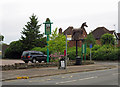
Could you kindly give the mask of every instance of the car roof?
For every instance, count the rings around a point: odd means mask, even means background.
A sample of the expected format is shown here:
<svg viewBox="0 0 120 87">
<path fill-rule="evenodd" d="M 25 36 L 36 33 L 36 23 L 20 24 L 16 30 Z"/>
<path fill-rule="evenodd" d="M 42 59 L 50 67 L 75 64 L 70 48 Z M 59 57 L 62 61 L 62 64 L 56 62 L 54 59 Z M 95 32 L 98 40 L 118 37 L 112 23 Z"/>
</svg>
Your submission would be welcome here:
<svg viewBox="0 0 120 87">
<path fill-rule="evenodd" d="M 25 51 L 23 52 L 35 53 L 40 53 L 40 51 Z"/>
</svg>

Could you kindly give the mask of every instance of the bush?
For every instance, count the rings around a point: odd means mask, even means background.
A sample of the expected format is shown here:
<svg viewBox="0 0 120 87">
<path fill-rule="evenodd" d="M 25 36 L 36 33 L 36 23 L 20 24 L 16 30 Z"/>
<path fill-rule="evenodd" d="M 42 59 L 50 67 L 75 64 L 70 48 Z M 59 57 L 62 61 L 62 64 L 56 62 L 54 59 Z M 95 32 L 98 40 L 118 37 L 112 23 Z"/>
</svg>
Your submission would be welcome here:
<svg viewBox="0 0 120 87">
<path fill-rule="evenodd" d="M 43 48 L 39 47 L 36 47 L 30 50 L 35 51 L 40 51 L 47 55 L 47 46 Z M 51 54 L 51 51 L 49 51 L 49 54 Z"/>
<path fill-rule="evenodd" d="M 76 47 L 69 47 L 67 52 L 69 60 L 70 59 L 71 60 L 75 60 L 76 58 Z M 78 56 L 82 55 L 81 54 L 81 49 L 82 48 L 78 47 Z"/>
<path fill-rule="evenodd" d="M 98 49 L 96 50 L 92 50 L 92 59 L 95 60 L 118 60 L 118 55 L 119 49 L 116 48 L 116 49 L 112 46 L 108 45 L 104 45 L 102 46 Z"/>
<path fill-rule="evenodd" d="M 15 41 L 11 42 L 9 47 L 5 50 L 5 58 L 14 59 L 20 59 L 21 55 L 23 51 L 23 47 L 22 49 L 23 46 L 21 42 L 19 41 Z"/>
<path fill-rule="evenodd" d="M 98 50 L 101 46 L 99 45 L 94 45 L 92 49 L 92 51 Z"/>
<path fill-rule="evenodd" d="M 68 50 L 68 56 L 70 60 L 75 60 L 76 58 L 76 47 L 69 47 Z M 89 59 L 90 55 L 90 48 L 86 48 L 86 59 Z M 82 51 L 80 46 L 79 48 L 78 46 L 78 56 L 81 56 L 81 51 Z"/>
</svg>

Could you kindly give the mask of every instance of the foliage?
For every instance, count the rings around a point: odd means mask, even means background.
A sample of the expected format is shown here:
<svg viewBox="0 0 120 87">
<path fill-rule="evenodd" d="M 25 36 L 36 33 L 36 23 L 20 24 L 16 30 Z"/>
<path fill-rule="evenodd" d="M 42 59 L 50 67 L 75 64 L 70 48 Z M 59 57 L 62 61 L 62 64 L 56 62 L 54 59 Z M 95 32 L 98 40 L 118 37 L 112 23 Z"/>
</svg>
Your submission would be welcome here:
<svg viewBox="0 0 120 87">
<path fill-rule="evenodd" d="M 41 25 L 38 24 L 38 17 L 37 19 L 36 15 L 33 14 L 30 18 L 30 21 L 26 23 L 28 24 L 24 26 L 26 27 L 24 27 L 22 32 L 20 33 L 22 33 L 21 40 L 22 44 L 23 42 L 24 48 L 23 46 L 24 50 L 29 50 L 33 48 L 34 47 L 45 47 L 46 43 L 46 38 L 43 38 L 43 34 L 40 34 L 40 33 L 39 29 Z"/>
<path fill-rule="evenodd" d="M 109 44 L 114 45 L 115 43 L 115 39 L 113 35 L 108 33 L 101 36 L 101 41 L 102 45 L 107 44 L 108 45 Z"/>
<path fill-rule="evenodd" d="M 94 45 L 92 49 L 92 51 L 94 51 L 98 50 L 101 46 L 99 45 Z"/>
<path fill-rule="evenodd" d="M 94 50 L 92 52 L 92 59 L 97 60 L 117 60 L 118 58 L 118 53 L 120 49 L 115 48 L 110 45 L 104 45 L 99 48 L 100 49 Z"/>
<path fill-rule="evenodd" d="M 66 47 L 66 39 L 65 35 L 61 34 L 57 34 L 57 27 L 54 32 L 53 30 L 52 36 L 50 37 L 50 41 L 48 41 L 49 46 L 48 44 L 48 46 L 50 51 L 54 52 L 52 53 L 58 52 L 62 53 L 62 51 L 63 53 Z"/>
<path fill-rule="evenodd" d="M 36 47 L 30 50 L 35 51 L 40 51 L 47 55 L 47 46 L 43 48 L 40 47 Z M 48 52 L 51 54 L 51 51 Z"/>
<path fill-rule="evenodd" d="M 117 60 L 120 55 L 120 49 L 116 48 L 112 47 L 114 46 L 108 45 L 102 45 L 104 46 L 97 45 L 93 45 L 95 46 L 91 49 L 92 55 L 92 60 Z M 76 56 L 76 47 L 69 47 L 68 50 L 68 56 L 70 60 L 75 60 Z M 89 60 L 90 58 L 90 48 L 87 48 L 86 59 Z M 78 47 L 78 56 L 81 56 L 81 49 L 82 48 Z"/>
<path fill-rule="evenodd" d="M 92 44 L 94 46 L 96 42 L 96 41 L 93 35 L 91 34 L 93 33 L 89 33 L 85 39 L 86 44 L 87 42 L 87 47 L 91 46 L 89 45 Z"/>
<path fill-rule="evenodd" d="M 3 35 L 0 35 L 0 41 L 3 41 L 4 37 Z"/>
<path fill-rule="evenodd" d="M 19 41 L 15 41 L 11 42 L 9 46 L 5 51 L 5 58 L 12 58 L 10 59 L 16 58 L 20 58 L 23 51 L 23 44 Z"/>
<path fill-rule="evenodd" d="M 76 58 L 76 47 L 69 47 L 67 51 L 68 57 L 70 60 L 75 60 Z M 81 54 L 81 49 L 82 48 L 78 47 L 78 56 L 82 55 Z"/>
<path fill-rule="evenodd" d="M 56 53 L 50 55 L 50 61 L 53 62 L 58 62 L 63 56 L 64 58 L 64 55 L 60 55 L 60 52 L 56 52 Z"/>
</svg>

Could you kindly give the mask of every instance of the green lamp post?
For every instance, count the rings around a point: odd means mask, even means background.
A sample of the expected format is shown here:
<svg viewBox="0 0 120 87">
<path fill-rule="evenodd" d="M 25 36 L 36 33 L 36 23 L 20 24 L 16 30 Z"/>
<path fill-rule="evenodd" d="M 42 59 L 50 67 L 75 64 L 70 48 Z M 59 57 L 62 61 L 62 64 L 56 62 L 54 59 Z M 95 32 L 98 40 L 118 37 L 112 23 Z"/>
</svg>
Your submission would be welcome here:
<svg viewBox="0 0 120 87">
<path fill-rule="evenodd" d="M 50 41 L 49 40 L 49 36 L 51 33 L 51 24 L 53 24 L 53 21 L 52 23 L 48 17 L 45 22 L 42 24 L 45 24 L 45 35 L 47 35 L 47 41 L 48 41 Z M 49 63 L 49 49 L 47 48 L 47 63 Z M 47 46 L 49 45 L 48 44 L 48 42 L 47 42 Z"/>
</svg>

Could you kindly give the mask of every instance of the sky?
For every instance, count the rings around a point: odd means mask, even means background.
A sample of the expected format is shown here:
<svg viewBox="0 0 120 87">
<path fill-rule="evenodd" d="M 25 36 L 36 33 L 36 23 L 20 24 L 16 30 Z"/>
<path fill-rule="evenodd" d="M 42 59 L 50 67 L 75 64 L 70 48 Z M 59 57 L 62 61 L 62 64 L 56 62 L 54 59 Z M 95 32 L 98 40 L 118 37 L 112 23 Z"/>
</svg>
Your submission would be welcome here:
<svg viewBox="0 0 120 87">
<path fill-rule="evenodd" d="M 110 30 L 116 30 L 117 33 L 118 31 L 118 4 L 119 0 L 1 0 L 0 5 L 0 33 L 5 37 L 3 42 L 9 44 L 10 42 L 19 40 L 21 36 L 21 32 L 28 21 L 30 21 L 29 18 L 33 13 L 38 17 L 39 23 L 43 25 L 40 28 L 41 33 L 44 33 L 44 24 L 41 23 L 45 22 L 46 18 L 50 18 L 51 22 L 53 22 L 52 27 L 52 32 L 57 27 L 58 29 L 62 27 L 63 31 L 69 27 L 69 26 L 73 26 L 75 28 L 80 28 L 83 22 L 87 22 L 88 27 L 86 29 L 87 33 L 88 33 L 92 30 L 96 29 L 98 27 L 103 27 L 103 26 Z"/>
</svg>

